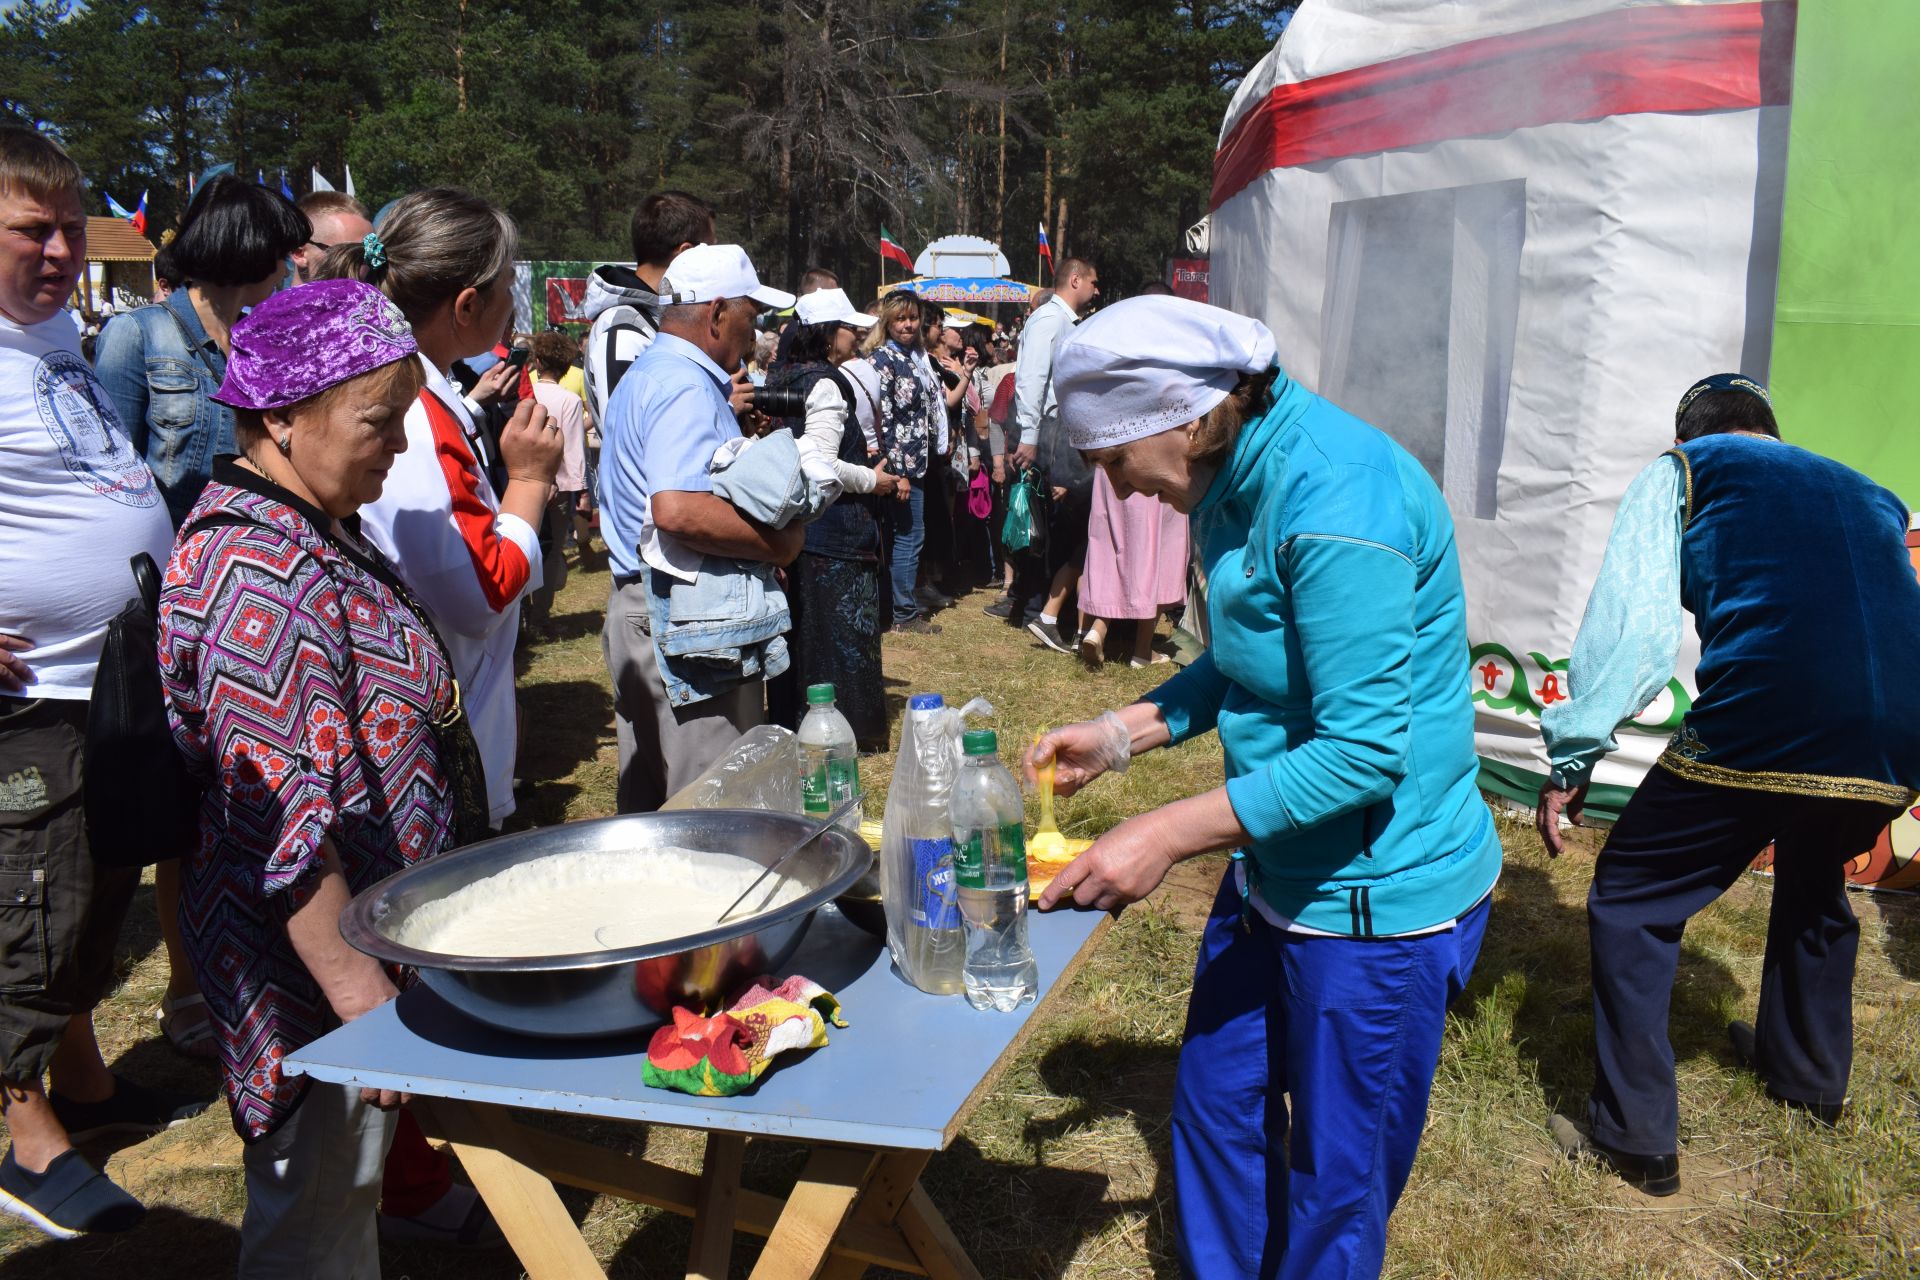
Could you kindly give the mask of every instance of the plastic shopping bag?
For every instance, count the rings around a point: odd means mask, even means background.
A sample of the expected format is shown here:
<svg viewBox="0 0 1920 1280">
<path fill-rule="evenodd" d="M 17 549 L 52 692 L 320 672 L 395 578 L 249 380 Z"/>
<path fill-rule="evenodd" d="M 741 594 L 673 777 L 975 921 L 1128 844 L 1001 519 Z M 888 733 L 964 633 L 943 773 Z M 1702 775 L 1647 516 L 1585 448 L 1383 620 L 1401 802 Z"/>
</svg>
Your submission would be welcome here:
<svg viewBox="0 0 1920 1280">
<path fill-rule="evenodd" d="M 1010 488 L 1006 515 L 1001 532 L 1003 545 L 1009 553 L 1037 549 L 1043 537 L 1039 513 L 1040 509 L 1037 474 L 1032 468 L 1023 469 Z"/>
</svg>

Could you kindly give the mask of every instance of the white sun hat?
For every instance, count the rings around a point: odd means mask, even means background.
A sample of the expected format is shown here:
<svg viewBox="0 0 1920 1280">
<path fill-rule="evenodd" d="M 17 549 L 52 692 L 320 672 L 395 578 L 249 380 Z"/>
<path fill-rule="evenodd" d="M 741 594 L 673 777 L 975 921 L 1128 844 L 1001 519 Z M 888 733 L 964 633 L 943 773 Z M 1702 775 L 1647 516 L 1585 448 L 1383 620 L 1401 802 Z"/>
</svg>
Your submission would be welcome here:
<svg viewBox="0 0 1920 1280">
<path fill-rule="evenodd" d="M 767 307 L 782 309 L 795 305 L 794 295 L 762 284 L 745 250 L 741 246 L 701 244 L 686 249 L 671 261 L 663 276 L 660 292 L 668 305 L 706 303 L 728 298 L 745 297 Z"/>
<path fill-rule="evenodd" d="M 1213 306 L 1172 296 L 1145 296 L 1114 303 L 1074 328 L 1055 354 L 1053 377 L 1061 423 L 1073 448 L 1085 450 L 1115 446 L 1187 424 L 1217 406 L 1245 374 L 1259 374 L 1275 364 L 1276 348 L 1272 334 L 1262 322 Z"/>
<path fill-rule="evenodd" d="M 807 324 L 843 323 L 865 328 L 877 324 L 877 316 L 857 311 L 843 288 L 821 289 L 801 296 L 796 304 L 796 314 L 800 323 Z"/>
</svg>

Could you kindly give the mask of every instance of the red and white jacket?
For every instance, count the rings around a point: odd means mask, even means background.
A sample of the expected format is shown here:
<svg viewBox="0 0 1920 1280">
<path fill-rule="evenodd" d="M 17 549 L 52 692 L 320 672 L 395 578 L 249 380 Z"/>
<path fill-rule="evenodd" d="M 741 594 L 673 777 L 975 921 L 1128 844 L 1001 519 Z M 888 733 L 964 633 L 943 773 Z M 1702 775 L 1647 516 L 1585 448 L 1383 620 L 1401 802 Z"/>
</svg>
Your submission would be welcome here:
<svg viewBox="0 0 1920 1280">
<path fill-rule="evenodd" d="M 460 388 L 422 357 L 428 383 L 406 415 L 408 450 L 397 456 L 380 498 L 361 509 L 363 534 L 386 555 L 429 612 L 448 648 L 485 769 L 491 820 L 496 826 L 513 811 L 512 781 L 516 746 L 514 659 L 521 597 L 544 577 L 537 531 L 520 517 L 504 512 L 478 459 L 485 449 Z"/>
</svg>

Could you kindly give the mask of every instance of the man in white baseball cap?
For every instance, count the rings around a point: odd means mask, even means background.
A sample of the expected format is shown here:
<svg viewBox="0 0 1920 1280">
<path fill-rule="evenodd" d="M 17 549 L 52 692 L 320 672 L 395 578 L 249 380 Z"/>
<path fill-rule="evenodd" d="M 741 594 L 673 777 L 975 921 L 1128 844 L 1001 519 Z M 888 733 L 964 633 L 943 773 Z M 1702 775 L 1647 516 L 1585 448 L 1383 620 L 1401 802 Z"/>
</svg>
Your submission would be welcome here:
<svg viewBox="0 0 1920 1280">
<path fill-rule="evenodd" d="M 732 679 L 717 670 L 696 701 L 670 702 L 649 631 L 649 577 L 707 556 L 786 565 L 800 552 L 805 528 L 797 523 L 778 531 L 753 522 L 712 491 L 707 466 L 719 447 L 742 434 L 729 398 L 735 373 L 752 347 L 758 310 L 793 306 L 795 296 L 762 284 L 746 252 L 738 245 L 699 244 L 683 251 L 670 262 L 660 281 L 660 334 L 622 377 L 608 402 L 599 479 L 603 526 L 614 576 L 602 643 L 614 685 L 620 769 L 618 800 L 621 813 L 650 811 L 713 763 L 738 734 L 764 720 L 763 682 L 758 674 Z M 641 543 L 671 548 L 676 561 L 665 566 L 642 557 Z"/>
<path fill-rule="evenodd" d="M 667 306 L 709 303 L 745 297 L 767 308 L 782 309 L 795 305 L 795 295 L 762 284 L 746 252 L 738 245 L 700 244 L 685 250 L 672 260 L 662 280 L 662 296 Z"/>
</svg>

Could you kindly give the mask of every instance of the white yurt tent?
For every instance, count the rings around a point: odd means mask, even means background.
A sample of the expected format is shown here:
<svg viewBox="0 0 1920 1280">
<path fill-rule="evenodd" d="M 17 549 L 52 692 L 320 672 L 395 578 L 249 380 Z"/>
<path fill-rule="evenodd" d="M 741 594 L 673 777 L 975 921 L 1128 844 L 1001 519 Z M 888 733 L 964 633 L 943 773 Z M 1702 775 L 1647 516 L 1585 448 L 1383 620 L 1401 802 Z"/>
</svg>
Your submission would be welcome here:
<svg viewBox="0 0 1920 1280">
<path fill-rule="evenodd" d="M 1538 713 L 1566 693 L 1564 668 L 1620 495 L 1636 472 L 1671 443 L 1673 406 L 1686 386 L 1711 371 L 1768 371 L 1785 163 L 1793 6 L 1789 3 L 1629 3 L 1625 0 L 1305 0 L 1275 49 L 1240 86 L 1222 131 L 1210 225 L 1213 300 L 1268 323 L 1290 375 L 1399 438 L 1434 474 L 1455 516 L 1468 593 L 1478 748 L 1487 789 L 1529 799 L 1546 771 Z M 1602 815 L 1624 801 L 1685 709 L 1695 653 L 1690 647 L 1670 688 L 1636 721 L 1597 773 L 1592 806 Z"/>
</svg>

